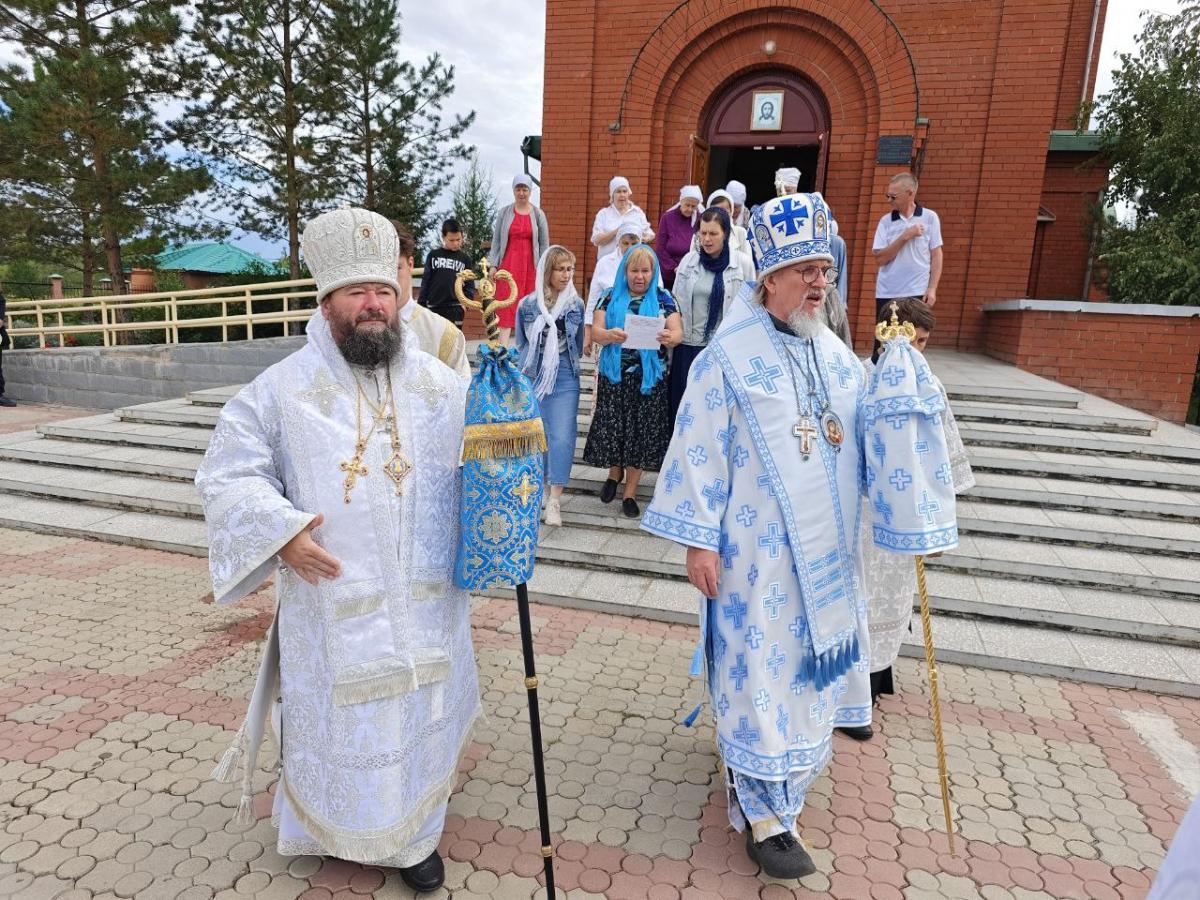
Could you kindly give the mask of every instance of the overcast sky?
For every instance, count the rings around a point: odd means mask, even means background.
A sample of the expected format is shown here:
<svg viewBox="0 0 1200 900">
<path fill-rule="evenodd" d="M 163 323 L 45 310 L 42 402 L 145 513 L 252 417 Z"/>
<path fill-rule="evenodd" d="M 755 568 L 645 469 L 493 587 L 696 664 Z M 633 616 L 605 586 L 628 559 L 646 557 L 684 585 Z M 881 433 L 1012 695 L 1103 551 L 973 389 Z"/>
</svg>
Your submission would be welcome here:
<svg viewBox="0 0 1200 900">
<path fill-rule="evenodd" d="M 492 0 L 483 12 L 477 0 L 435 0 L 431 3 L 406 0 L 400 54 L 418 64 L 435 51 L 456 68 L 456 91 L 446 104 L 447 115 L 475 110 L 478 118 L 465 137 L 478 148 L 480 160 L 493 174 L 498 194 L 507 202 L 511 177 L 522 169 L 520 143 L 525 135 L 541 133 L 542 87 L 545 22 L 545 0 Z M 1119 53 L 1133 51 L 1143 9 L 1172 14 L 1180 8 L 1181 0 L 1109 0 L 1096 89 L 1097 96 L 1111 87 L 1111 70 L 1116 66 Z M 255 236 L 236 234 L 233 239 L 248 249 L 275 259 L 283 253 L 283 245 L 265 241 Z M 12 48 L 0 46 L 0 64 L 12 59 Z M 539 163 L 530 162 L 535 175 L 539 175 Z"/>
</svg>

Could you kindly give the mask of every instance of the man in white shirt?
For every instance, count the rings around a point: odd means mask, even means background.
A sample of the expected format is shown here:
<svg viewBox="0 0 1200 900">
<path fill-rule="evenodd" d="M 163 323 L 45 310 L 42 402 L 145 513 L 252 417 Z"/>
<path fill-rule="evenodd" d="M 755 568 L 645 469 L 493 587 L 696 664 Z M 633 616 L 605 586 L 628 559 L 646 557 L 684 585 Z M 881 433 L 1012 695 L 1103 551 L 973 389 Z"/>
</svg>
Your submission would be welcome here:
<svg viewBox="0 0 1200 900">
<path fill-rule="evenodd" d="M 942 237 L 939 217 L 934 211 L 916 204 L 917 180 L 908 172 L 892 177 L 886 195 L 894 210 L 879 221 L 873 241 L 873 254 L 879 266 L 876 291 L 877 314 L 886 301 L 911 298 L 921 299 L 932 307 L 936 304 L 938 286 L 943 266 Z"/>
</svg>

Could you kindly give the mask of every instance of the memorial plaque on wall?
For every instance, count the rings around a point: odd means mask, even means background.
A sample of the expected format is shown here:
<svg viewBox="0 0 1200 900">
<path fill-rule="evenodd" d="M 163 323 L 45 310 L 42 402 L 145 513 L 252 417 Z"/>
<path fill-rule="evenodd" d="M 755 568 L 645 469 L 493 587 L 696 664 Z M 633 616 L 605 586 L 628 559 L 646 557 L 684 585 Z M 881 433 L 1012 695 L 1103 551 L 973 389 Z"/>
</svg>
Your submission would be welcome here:
<svg viewBox="0 0 1200 900">
<path fill-rule="evenodd" d="M 913 139 L 912 135 L 886 135 L 878 138 L 876 163 L 880 165 L 908 165 L 911 161 L 912 155 Z"/>
</svg>

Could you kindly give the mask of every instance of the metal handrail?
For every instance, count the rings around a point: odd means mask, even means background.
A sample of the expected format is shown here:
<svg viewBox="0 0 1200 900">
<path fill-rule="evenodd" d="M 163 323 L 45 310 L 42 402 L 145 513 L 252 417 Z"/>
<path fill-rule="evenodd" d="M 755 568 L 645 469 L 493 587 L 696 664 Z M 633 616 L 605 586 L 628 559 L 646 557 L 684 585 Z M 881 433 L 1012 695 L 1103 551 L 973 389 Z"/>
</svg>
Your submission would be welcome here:
<svg viewBox="0 0 1200 900">
<path fill-rule="evenodd" d="M 307 321 L 312 313 L 312 306 L 294 307 L 296 301 L 310 301 L 317 295 L 314 279 L 291 280 L 186 290 L 106 296 L 13 300 L 8 303 L 9 334 L 13 338 L 36 337 L 39 348 L 62 347 L 68 335 L 101 334 L 104 347 L 115 346 L 117 333 L 135 331 L 163 331 L 166 344 L 179 344 L 179 330 L 221 327 L 221 341 L 228 341 L 229 327 L 246 328 L 246 339 L 253 339 L 255 326 Z M 135 321 L 118 321 L 119 312 L 161 307 L 160 318 Z M 180 309 L 220 303 L 222 315 L 191 318 L 180 315 Z M 260 302 L 282 302 L 282 310 L 256 311 L 254 305 Z M 63 316 L 77 317 L 96 314 L 98 321 L 68 322 Z M 243 308 L 241 312 L 229 312 L 231 303 Z M 412 273 L 417 281 L 424 271 L 418 268 Z M 47 338 L 56 339 L 56 343 L 47 344 Z"/>
</svg>

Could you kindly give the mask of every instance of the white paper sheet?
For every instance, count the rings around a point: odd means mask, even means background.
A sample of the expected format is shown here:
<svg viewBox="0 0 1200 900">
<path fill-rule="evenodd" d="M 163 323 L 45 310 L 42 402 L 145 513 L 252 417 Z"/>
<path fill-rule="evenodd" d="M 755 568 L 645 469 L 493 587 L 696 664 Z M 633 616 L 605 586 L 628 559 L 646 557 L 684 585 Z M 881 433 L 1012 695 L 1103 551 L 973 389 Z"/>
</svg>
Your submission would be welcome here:
<svg viewBox="0 0 1200 900">
<path fill-rule="evenodd" d="M 627 313 L 623 327 L 627 337 L 622 345 L 622 349 L 643 350 L 658 349 L 660 342 L 657 337 L 658 333 L 665 328 L 665 318 L 645 316 Z"/>
</svg>

